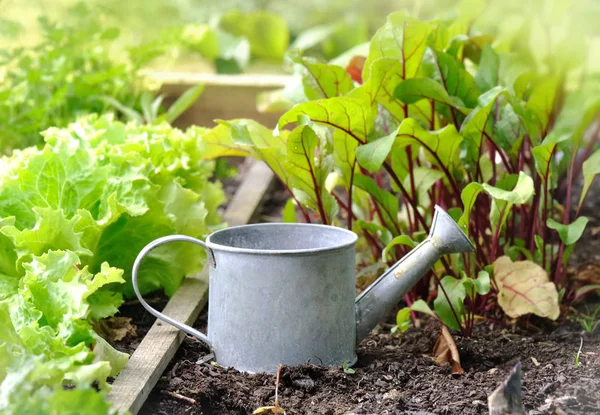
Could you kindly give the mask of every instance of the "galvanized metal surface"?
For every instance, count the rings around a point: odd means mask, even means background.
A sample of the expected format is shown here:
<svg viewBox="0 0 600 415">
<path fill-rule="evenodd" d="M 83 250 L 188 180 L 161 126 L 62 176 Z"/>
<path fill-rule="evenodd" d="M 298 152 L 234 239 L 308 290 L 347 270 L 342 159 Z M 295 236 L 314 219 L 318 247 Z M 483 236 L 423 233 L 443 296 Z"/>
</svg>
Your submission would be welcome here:
<svg viewBox="0 0 600 415">
<path fill-rule="evenodd" d="M 194 329 L 175 321 L 153 309 L 142 299 L 136 287 L 136 292 L 143 306 L 155 316 L 191 334 L 210 345 L 219 364 L 250 372 L 275 372 L 279 364 L 291 365 L 307 363 L 330 365 L 352 364 L 356 361 L 354 307 L 355 285 L 355 252 L 356 234 L 340 228 L 320 225 L 274 223 L 237 226 L 217 231 L 208 237 L 205 244 L 215 257 L 209 272 L 209 306 L 208 337 Z M 160 239 L 147 246 L 136 259 L 133 275 L 134 288 L 137 284 L 137 272 L 144 255 L 154 248 L 170 241 L 186 241 L 204 245 L 201 241 L 188 237 L 176 235 Z"/>
<path fill-rule="evenodd" d="M 450 253 L 470 252 L 475 250 L 469 239 L 447 213 L 437 206 L 429 235 L 426 239 L 391 267 L 369 287 L 358 296 L 356 304 L 357 344 L 366 337 L 370 332 L 390 311 L 411 288 L 417 283 L 442 255 Z"/>
<path fill-rule="evenodd" d="M 310 224 L 271 223 L 237 226 L 217 231 L 207 238 L 206 243 L 187 236 L 175 235 L 158 239 L 144 248 L 136 260 L 133 270 L 133 285 L 140 302 L 153 315 L 209 344 L 219 364 L 248 372 L 275 372 L 279 364 L 294 365 L 307 363 L 331 365 L 353 364 L 356 360 L 356 346 L 444 253 L 465 252 L 474 250 L 469 240 L 451 218 L 437 207 L 429 237 L 391 268 L 355 300 L 355 252 L 356 234 L 341 228 Z M 137 287 L 137 273 L 144 256 L 155 247 L 171 241 L 188 241 L 207 248 L 210 261 L 208 336 L 153 309 L 143 300 Z"/>
<path fill-rule="evenodd" d="M 219 231 L 208 238 L 208 245 L 214 250 L 217 267 L 211 274 L 209 285 L 209 335 L 218 362 L 244 371 L 257 372 L 276 372 L 278 364 L 295 365 L 307 363 L 341 366 L 344 362 L 353 363 L 356 359 L 354 346 L 355 328 L 353 305 L 355 274 L 355 234 L 340 228 L 318 225 L 276 223 L 242 226 Z"/>
</svg>

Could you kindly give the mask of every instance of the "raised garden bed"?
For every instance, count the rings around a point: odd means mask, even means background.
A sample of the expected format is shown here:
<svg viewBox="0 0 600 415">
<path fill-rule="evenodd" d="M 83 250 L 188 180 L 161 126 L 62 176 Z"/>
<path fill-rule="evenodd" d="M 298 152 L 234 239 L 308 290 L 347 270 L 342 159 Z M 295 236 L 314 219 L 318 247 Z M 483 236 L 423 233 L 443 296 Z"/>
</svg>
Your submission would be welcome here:
<svg viewBox="0 0 600 415">
<path fill-rule="evenodd" d="M 431 357 L 433 346 L 439 337 L 440 323 L 426 317 L 400 337 L 392 335 L 390 331 L 395 322 L 393 313 L 388 316 L 388 321 L 372 333 L 360 346 L 358 363 L 354 369 L 330 368 L 307 366 L 283 368 L 277 382 L 275 376 L 262 374 L 256 375 L 245 374 L 210 363 L 207 349 L 199 342 L 171 328 L 167 328 L 158 323 L 152 328 L 136 350 L 127 368 L 116 381 L 111 396 L 119 408 L 130 408 L 132 412 L 151 413 L 166 413 L 241 414 L 250 413 L 258 408 L 273 405 L 279 396 L 279 403 L 288 413 L 345 414 L 413 413 L 428 414 L 463 414 L 488 413 L 487 399 L 497 386 L 505 380 L 508 373 L 520 362 L 523 373 L 522 398 L 527 412 L 532 414 L 555 413 L 592 413 L 600 410 L 600 400 L 596 393 L 587 390 L 597 389 L 598 383 L 597 375 L 600 369 L 598 350 L 600 343 L 597 332 L 585 333 L 564 306 L 559 320 L 553 322 L 535 317 L 526 317 L 511 325 L 503 316 L 512 314 L 502 307 L 506 314 L 500 313 L 496 304 L 495 314 L 481 308 L 477 313 L 481 312 L 485 319 L 476 325 L 461 325 L 460 314 L 453 309 L 454 319 L 447 312 L 445 320 L 436 306 L 436 314 L 448 326 L 456 325 L 461 328 L 462 334 L 454 333 L 458 348 L 464 373 L 456 374 L 447 367 L 442 367 Z M 372 203 L 377 211 L 378 203 L 386 209 L 386 201 L 381 202 L 381 195 L 370 181 L 380 180 L 375 184 L 384 189 L 380 172 L 373 172 L 384 167 L 399 188 L 406 188 L 402 191 L 408 217 L 408 232 L 397 223 L 401 214 L 393 202 L 387 223 L 380 211 L 379 223 L 392 230 L 393 235 L 407 234 L 413 235 L 427 228 L 426 220 L 420 214 L 411 163 L 407 163 L 412 182 L 403 185 L 388 158 L 391 148 L 397 144 L 396 139 L 411 137 L 423 148 L 427 148 L 434 159 L 426 162 L 439 169 L 440 177 L 447 175 L 448 187 L 443 188 L 446 182 L 439 182 L 439 176 L 435 181 L 440 185 L 433 191 L 428 187 L 430 202 L 427 207 L 440 203 L 445 206 L 451 206 L 470 197 L 474 202 L 467 208 L 466 202 L 462 206 L 466 229 L 474 227 L 479 257 L 462 258 L 472 285 L 475 278 L 475 270 L 487 274 L 483 267 L 487 264 L 495 263 L 499 256 L 508 252 L 504 250 L 507 241 L 519 239 L 532 254 L 536 245 L 540 255 L 544 273 L 550 273 L 556 284 L 565 275 L 578 278 L 578 269 L 563 273 L 562 263 L 565 247 L 575 242 L 565 242 L 564 227 L 570 224 L 569 214 L 564 217 L 563 229 L 553 218 L 564 198 L 558 193 L 548 193 L 552 188 L 548 166 L 558 148 L 548 148 L 534 144 L 534 138 L 542 141 L 554 126 L 556 120 L 549 121 L 546 113 L 536 106 L 540 97 L 527 101 L 542 126 L 543 134 L 534 129 L 526 133 L 532 135 L 529 144 L 526 139 L 518 141 L 519 132 L 510 131 L 510 136 L 519 143 L 516 156 L 500 148 L 494 140 L 496 135 L 503 135 L 494 131 L 491 137 L 484 137 L 487 133 L 486 124 L 494 109 L 496 123 L 500 120 L 499 110 L 506 102 L 499 98 L 501 92 L 482 80 L 486 75 L 486 66 L 482 62 L 477 72 L 479 85 L 468 90 L 481 89 L 479 98 L 467 94 L 460 97 L 466 106 L 459 105 L 449 98 L 442 102 L 450 109 L 438 108 L 439 96 L 419 95 L 419 99 L 431 99 L 431 116 L 427 110 L 424 114 L 430 129 L 442 133 L 437 127 L 450 127 L 442 130 L 447 133 L 456 130 L 472 139 L 477 135 L 478 153 L 472 155 L 477 169 L 458 180 L 450 169 L 459 167 L 454 164 L 454 149 L 443 155 L 439 145 L 442 136 L 425 132 L 415 118 L 411 118 L 409 105 L 416 105 L 410 85 L 426 82 L 432 89 L 437 80 L 420 78 L 414 80 L 406 79 L 406 72 L 388 100 L 380 98 L 392 107 L 384 107 L 401 122 L 396 133 L 388 135 L 387 126 L 382 127 L 386 134 L 381 140 L 390 145 L 381 157 L 376 143 L 371 142 L 368 118 L 370 107 L 347 98 L 351 91 L 360 87 L 363 81 L 361 76 L 353 76 L 351 81 L 348 74 L 339 68 L 328 68 L 336 81 L 322 87 L 319 71 L 311 72 L 309 62 L 304 62 L 305 67 L 316 80 L 319 88 L 309 92 L 311 99 L 283 115 L 278 125 L 280 129 L 295 123 L 302 116 L 307 116 L 314 122 L 335 127 L 357 141 L 362 150 L 354 161 L 348 160 L 353 176 L 356 163 L 366 170 L 360 170 L 365 176 L 368 169 L 374 175 L 362 178 L 357 187 L 367 191 L 376 200 Z M 261 152 L 265 148 L 275 148 L 279 150 L 276 163 L 283 160 L 286 167 L 295 166 L 295 178 L 285 181 L 287 187 L 303 191 L 307 190 L 297 183 L 307 182 L 303 172 L 308 171 L 312 177 L 314 204 L 303 209 L 302 205 L 297 199 L 298 205 L 306 220 L 310 221 L 308 209 L 319 210 L 315 220 L 325 223 L 332 223 L 337 219 L 347 219 L 348 228 L 352 228 L 353 205 L 352 192 L 347 192 L 346 216 L 335 211 L 330 211 L 320 197 L 323 193 L 325 171 L 318 171 L 324 164 L 314 162 L 322 153 L 322 148 L 314 149 L 319 145 L 318 136 L 309 124 L 302 124 L 289 133 L 287 145 L 282 146 L 277 138 L 269 136 L 269 129 L 276 125 L 280 114 L 260 114 L 254 110 L 257 93 L 283 87 L 288 78 L 245 76 L 241 77 L 199 76 L 188 74 L 165 74 L 155 73 L 151 75 L 164 83 L 163 91 L 167 93 L 167 101 L 181 94 L 185 88 L 198 83 L 205 83 L 208 87 L 199 101 L 179 120 L 178 125 L 182 127 L 191 124 L 211 126 L 214 119 L 248 118 L 255 121 L 233 122 L 236 129 L 227 124 L 218 126 L 228 131 L 214 134 L 224 140 L 218 144 L 227 150 L 220 155 L 241 154 L 253 154 L 260 159 L 269 160 L 269 155 Z M 206 286 L 197 285 L 191 277 L 165 307 L 167 314 L 179 313 L 180 309 L 176 304 L 185 303 L 178 320 L 191 322 L 195 320 L 196 328 L 205 329 L 206 315 L 196 318 L 205 301 Z M 262 193 L 253 187 L 257 184 L 248 179 L 239 187 L 247 196 L 233 199 L 228 208 L 230 212 L 245 206 L 255 212 Z M 496 209 L 501 209 L 503 218 L 499 223 L 481 224 L 477 218 L 484 215 L 483 209 L 489 209 L 488 205 L 474 203 L 481 189 L 486 191 Z M 573 264 L 589 268 L 589 264 L 585 264 L 591 252 L 598 249 L 594 227 L 590 227 L 579 245 L 584 247 L 579 254 L 576 250 Z M 253 220 L 281 220 L 279 198 L 275 195 L 277 209 L 263 208 L 259 218 Z M 418 297 L 406 298 L 409 305 L 417 298 L 427 299 L 442 298 L 439 292 L 434 293 L 428 288 L 433 284 L 425 283 Z M 490 149 L 490 166 L 492 179 L 485 179 L 479 163 L 480 156 Z M 527 215 L 539 211 L 542 191 L 545 204 L 550 194 L 550 210 L 544 204 L 542 217 Z M 245 223 L 252 217 L 245 214 L 240 217 L 229 216 L 230 225 Z M 581 309 L 586 312 L 586 305 L 595 306 L 599 299 L 590 295 Z M 513 210 L 510 227 L 504 227 L 507 216 L 503 216 L 506 209 Z M 503 168 L 513 176 L 502 176 L 499 172 L 498 155 L 502 160 Z M 525 205 L 534 194 L 532 205 L 523 210 L 513 209 L 515 205 Z M 518 113 L 520 101 L 526 101 L 523 95 L 510 104 Z M 331 194 L 340 209 L 344 209 L 343 201 L 338 194 Z M 464 194 L 467 186 L 473 192 L 472 181 L 481 187 L 476 193 Z M 589 144 L 585 151 L 593 152 L 595 132 L 588 140 Z M 544 153 L 536 153 L 537 159 L 533 159 L 530 152 L 536 149 L 550 151 L 549 156 Z M 575 163 L 571 162 L 567 188 L 574 176 Z M 597 205 L 598 198 L 588 197 L 587 207 Z M 477 104 L 483 96 L 487 98 L 494 97 L 490 104 Z M 597 219 L 597 213 L 592 209 L 582 213 Z M 482 146 L 485 138 L 497 147 L 489 148 Z M 539 168 L 545 164 L 540 162 L 540 156 L 548 157 L 546 169 Z M 545 315 L 554 320 L 558 314 L 558 301 L 552 315 Z M 304 150 L 304 158 L 294 151 L 300 144 Z M 183 340 L 184 345 L 168 365 L 176 349 Z M 407 148 L 407 158 L 412 157 L 408 146 L 415 144 L 409 141 L 403 148 Z M 547 267 L 547 254 L 556 265 Z M 360 114 L 364 115 L 365 127 L 359 125 Z M 469 300 L 472 305 L 476 303 L 474 290 Z M 464 138 L 456 134 L 451 136 L 459 142 Z M 375 249 L 373 256 L 378 259 L 382 254 Z M 555 253 L 551 245 L 562 244 Z M 567 210 L 577 205 L 576 201 L 567 205 Z M 562 242 L 558 240 L 558 235 L 549 231 L 557 229 Z M 413 224 L 408 212 L 412 209 L 414 216 Z M 535 265 L 533 258 L 526 255 L 531 265 Z M 394 202 L 398 202 L 398 194 L 392 194 Z M 456 57 L 454 64 L 460 66 L 461 60 Z M 561 109 L 561 104 L 552 105 L 555 110 Z M 463 71 L 464 76 L 471 80 L 471 75 Z M 489 286 L 486 292 L 479 292 L 482 296 L 490 292 Z M 338 76 L 342 76 L 345 82 L 338 82 Z M 139 311 L 134 308 L 131 313 L 139 315 Z M 451 273 L 448 266 L 444 264 L 447 274 Z M 461 92 L 447 90 L 452 95 Z M 411 192 L 406 190 L 409 184 L 413 188 Z M 444 283 L 434 284 L 443 289 Z M 500 290 L 495 286 L 496 292 L 500 298 Z M 530 314 L 531 310 L 516 315 Z M 120 346 L 131 348 L 131 343 Z M 362 67 L 354 69 L 361 74 Z M 575 153 L 579 148 L 579 144 L 573 148 Z M 451 301 L 444 291 L 447 303 Z M 516 244 L 507 248 L 520 248 Z M 371 211 L 368 203 L 365 212 Z M 521 228 L 517 236 L 517 224 Z M 534 306 L 539 303 L 529 300 Z M 264 341 L 269 341 L 267 332 Z M 157 302 L 161 304 L 162 299 L 158 297 Z M 522 193 L 528 197 L 518 197 Z M 475 218 L 470 220 L 471 212 Z M 254 152 L 248 151 L 249 145 Z M 349 188 L 353 186 L 351 178 Z M 189 290 L 195 290 L 192 296 Z M 464 292 L 461 301 L 466 298 Z M 471 311 L 471 317 L 477 312 Z M 232 136 L 233 142 L 227 141 Z M 485 300 L 478 305 L 485 305 Z M 438 275 L 441 280 L 444 274 Z M 555 239 L 548 244 L 550 238 Z M 475 320 L 471 318 L 469 324 Z"/>
<path fill-rule="evenodd" d="M 476 24 L 475 9 L 455 20 L 418 21 L 402 12 L 392 14 L 367 46 L 344 62 L 325 64 L 291 50 L 285 61 L 293 65 L 294 83 L 286 76 L 224 76 L 153 72 L 148 74 L 164 85 L 160 97 L 137 81 L 143 63 L 113 61 L 111 42 L 119 32 L 90 22 L 83 31 L 64 29 L 45 21 L 48 43 L 7 56 L 8 129 L 0 153 L 39 143 L 44 128 L 45 148 L 29 148 L 2 160 L 0 211 L 0 272 L 3 364 L 0 368 L 0 413 L 80 413 L 112 413 L 114 409 L 142 413 L 258 414 L 488 414 L 488 402 L 510 375 L 517 385 L 501 395 L 527 410 L 491 410 L 491 414 L 600 414 L 600 278 L 598 184 L 580 210 L 589 185 L 600 172 L 599 78 L 590 65 L 593 55 L 584 53 L 591 38 L 568 26 L 523 20 L 517 35 Z M 211 336 L 220 365 L 203 343 L 153 318 L 132 298 L 140 263 L 133 259 L 148 242 L 169 234 L 204 235 L 221 226 L 221 215 L 230 226 L 256 222 L 302 221 L 346 228 L 358 234 L 356 292 L 361 291 L 386 267 L 401 281 L 393 302 L 370 293 L 377 305 L 364 308 L 366 316 L 381 304 L 389 305 L 376 319 L 382 323 L 359 345 L 357 365 L 314 366 L 315 358 L 300 366 L 280 366 L 276 374 L 246 374 L 230 368 L 218 338 Z M 171 245 L 144 264 L 143 293 L 150 293 L 150 303 L 173 318 L 206 331 L 207 278 L 198 252 Z M 286 316 L 285 301 L 312 291 L 302 286 L 292 292 L 263 290 L 248 305 L 236 298 L 233 308 L 212 303 L 213 309 L 232 309 L 256 319 L 251 306 L 276 297 L 279 307 L 259 319 L 265 326 L 251 336 L 239 316 L 230 324 L 249 340 L 235 344 L 263 342 L 259 353 L 276 363 L 289 361 L 266 352 L 285 345 L 271 343 L 292 333 L 325 363 L 330 349 L 316 351 L 311 343 L 320 335 L 318 320 L 328 315 L 347 345 L 354 347 L 352 302 L 348 301 L 348 326 L 323 311 L 305 325 L 269 317 Z M 474 251 L 439 258 L 452 250 L 435 237 L 441 208 L 470 239 Z M 221 157 L 250 156 L 262 162 L 239 159 L 239 176 L 225 180 L 225 197 L 215 179 L 225 177 Z M 224 39 L 210 37 L 209 26 L 193 25 L 182 32 L 187 41 L 191 30 L 220 50 Z M 223 259 L 219 265 L 228 275 L 246 277 L 250 266 Z M 417 245 L 430 247 L 435 260 L 413 261 L 408 252 Z M 282 112 L 262 113 L 255 109 L 258 95 L 285 87 L 285 94 L 269 94 L 260 107 Z M 406 257 L 424 276 L 404 272 L 411 267 L 389 268 Z M 321 305 L 320 299 L 293 311 L 297 319 Z M 263 32 L 266 27 L 239 14 L 236 21 Z M 520 38 L 536 39 L 536 33 L 554 32 L 545 42 L 519 42 Z M 330 273 L 310 271 L 308 261 L 297 267 L 309 278 Z M 263 266 L 245 294 L 266 280 Z M 353 269 L 348 273 L 347 300 L 353 297 Z M 333 291 L 310 288 L 337 301 L 337 284 Z M 287 265 L 273 280 L 293 274 Z M 584 192 L 572 189 L 583 174 Z M 435 351 L 442 342 L 448 347 L 442 357 Z M 308 283 L 301 277 L 284 286 Z M 247 43 L 256 52 L 262 40 Z M 197 126 L 184 132 L 170 127 Z M 249 362 L 251 354 L 235 350 Z M 132 357 L 116 352 L 106 341 Z M 20 85 L 22 94 L 9 93 Z"/>
</svg>

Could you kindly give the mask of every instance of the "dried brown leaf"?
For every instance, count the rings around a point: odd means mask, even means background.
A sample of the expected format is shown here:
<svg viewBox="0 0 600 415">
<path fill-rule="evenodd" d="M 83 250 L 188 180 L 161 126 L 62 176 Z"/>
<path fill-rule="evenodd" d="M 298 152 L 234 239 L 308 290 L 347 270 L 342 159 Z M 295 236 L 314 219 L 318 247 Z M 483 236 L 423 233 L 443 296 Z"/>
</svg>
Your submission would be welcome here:
<svg viewBox="0 0 600 415">
<path fill-rule="evenodd" d="M 600 234 L 600 227 L 598 226 L 594 227 L 592 227 L 590 228 L 590 232 L 592 236 L 596 236 Z"/>
<path fill-rule="evenodd" d="M 441 329 L 440 335 L 434 346 L 433 353 L 437 363 L 441 365 L 451 365 L 453 374 L 463 373 L 464 371 L 460 363 L 460 358 L 456 344 L 447 327 L 443 326 Z"/>
<path fill-rule="evenodd" d="M 252 413 L 253 415 L 264 414 L 272 414 L 281 413 L 285 415 L 285 411 L 284 409 L 280 407 L 270 406 L 266 406 L 264 407 L 260 407 L 253 411 Z"/>
<path fill-rule="evenodd" d="M 587 285 L 591 285 L 600 284 L 600 262 L 587 262 L 579 267 L 576 272 L 574 279 L 582 283 Z"/>
<path fill-rule="evenodd" d="M 120 341 L 126 337 L 136 337 L 136 326 L 131 324 L 131 318 L 127 317 L 109 317 L 96 323 L 94 327 L 95 331 L 103 338 L 110 342 Z"/>
</svg>

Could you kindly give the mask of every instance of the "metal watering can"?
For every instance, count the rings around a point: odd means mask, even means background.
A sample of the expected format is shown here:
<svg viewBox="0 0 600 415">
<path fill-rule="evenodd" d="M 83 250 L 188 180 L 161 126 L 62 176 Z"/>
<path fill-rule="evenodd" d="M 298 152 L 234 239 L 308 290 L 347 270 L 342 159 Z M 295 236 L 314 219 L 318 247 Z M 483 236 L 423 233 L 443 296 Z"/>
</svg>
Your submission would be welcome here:
<svg viewBox="0 0 600 415">
<path fill-rule="evenodd" d="M 429 236 L 388 270 L 355 299 L 355 244 L 358 239 L 356 233 L 337 227 L 312 224 L 272 223 L 235 226 L 214 232 L 204 242 L 188 236 L 176 235 L 160 238 L 147 245 L 136 258 L 132 275 L 133 287 L 140 302 L 152 315 L 192 335 L 210 346 L 219 364 L 247 372 L 275 372 L 279 365 L 299 365 L 307 363 L 326 365 L 354 364 L 357 360 L 356 347 L 433 265 L 444 254 L 475 251 L 468 238 L 446 212 L 437 206 Z M 139 267 L 144 257 L 154 248 L 173 241 L 186 241 L 202 246 L 207 250 L 209 273 L 209 300 L 208 331 L 206 335 L 155 310 L 142 299 L 137 283 Z"/>
</svg>

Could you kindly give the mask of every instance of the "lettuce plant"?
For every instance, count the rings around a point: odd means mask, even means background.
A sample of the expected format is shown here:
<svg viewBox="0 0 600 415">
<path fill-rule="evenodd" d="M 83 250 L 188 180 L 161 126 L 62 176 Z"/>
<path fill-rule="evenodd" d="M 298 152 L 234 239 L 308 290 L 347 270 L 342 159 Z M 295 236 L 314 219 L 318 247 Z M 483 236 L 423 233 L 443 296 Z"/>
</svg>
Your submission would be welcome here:
<svg viewBox="0 0 600 415">
<path fill-rule="evenodd" d="M 78 115 L 96 112 L 101 114 L 109 107 L 96 96 L 107 95 L 132 104 L 139 88 L 133 69 L 113 58 L 110 53 L 109 45 L 120 34 L 117 28 L 103 28 L 98 25 L 78 28 L 55 24 L 44 18 L 40 18 L 42 40 L 34 47 L 3 50 L 0 59 L 3 74 L 0 86 L 0 153 L 15 148 L 21 148 L 41 142 L 40 132 L 52 126 L 63 127 L 75 120 Z"/>
<path fill-rule="evenodd" d="M 165 123 L 153 125 L 126 124 L 116 121 L 110 116 L 94 116 L 81 119 L 65 128 L 52 128 L 43 133 L 46 144 L 42 149 L 32 147 L 14 152 L 10 157 L 0 158 L 0 328 L 0 413 L 69 413 L 75 403 L 90 400 L 90 413 L 106 413 L 108 406 L 92 387 L 93 382 L 102 392 L 107 389 L 106 378 L 117 374 L 127 362 L 127 356 L 116 351 L 93 331 L 94 322 L 116 314 L 124 296 L 133 296 L 130 275 L 135 258 L 144 245 L 159 237 L 176 233 L 202 237 L 221 223 L 216 209 L 224 200 L 221 184 L 210 181 L 215 163 L 203 161 L 197 143 L 201 128 L 182 132 Z M 144 263 L 140 276 L 140 287 L 143 292 L 162 289 L 171 296 L 185 275 L 202 269 L 204 252 L 186 244 L 174 244 L 154 251 Z M 75 386 L 76 390 L 63 390 L 63 385 Z"/>
<path fill-rule="evenodd" d="M 62 249 L 74 252 L 92 272 L 98 272 L 105 261 L 126 271 L 128 275 L 136 255 L 144 245 L 157 237 L 175 233 L 181 233 L 199 236 L 209 233 L 210 227 L 219 224 L 217 208 L 224 198 L 220 185 L 209 181 L 214 167 L 212 163 L 203 161 L 196 145 L 198 130 L 184 133 L 165 124 L 146 126 L 116 122 L 109 116 L 100 117 L 92 116 L 80 120 L 64 129 L 52 128 L 43 133 L 46 143 L 44 149 L 28 148 L 3 159 L 0 177 L 0 217 L 4 218 L 0 232 L 12 241 L 14 248 L 7 263 L 12 263 L 17 273 L 22 269 L 21 264 L 49 249 Z M 141 291 L 148 292 L 162 287 L 171 296 L 185 274 L 200 269 L 202 252 L 195 256 L 197 261 L 184 260 L 189 246 L 175 245 L 150 255 L 140 278 Z M 134 295 L 129 283 L 124 288 L 125 295 Z"/>
<path fill-rule="evenodd" d="M 92 386 L 92 382 L 98 381 L 98 387 L 105 392 L 107 377 L 116 375 L 127 363 L 127 355 L 116 351 L 92 330 L 92 321 L 114 314 L 120 304 L 120 298 L 102 288 L 114 284 L 121 284 L 123 271 L 103 264 L 100 272 L 95 275 L 89 272 L 88 267 L 78 268 L 80 260 L 74 252 L 51 250 L 42 255 L 31 257 L 29 261 L 22 264 L 24 269 L 22 278 L 2 276 L 2 289 L 0 305 L 0 347 L 2 354 L 0 361 L 0 410 L 4 413 L 73 413 L 82 402 L 90 400 L 89 413 L 98 414 L 107 413 L 108 405 Z M 3 237 L 1 242 L 3 251 L 10 249 L 9 238 Z M 75 386 L 77 390 L 62 390 L 62 382 L 68 385 Z"/>
<path fill-rule="evenodd" d="M 578 48 L 570 50 L 569 33 L 559 42 L 560 54 L 571 53 L 570 62 L 552 60 L 555 55 L 541 56 L 517 41 L 509 42 L 479 31 L 471 17 L 448 21 L 421 22 L 403 13 L 394 13 L 375 34 L 365 57 L 353 59 L 347 68 L 296 55 L 291 56 L 303 81 L 287 89 L 297 103 L 281 117 L 274 131 L 249 120 L 220 121 L 218 126 L 203 136 L 206 158 L 248 154 L 267 163 L 293 196 L 285 211 L 286 220 L 295 220 L 295 209 L 305 221 L 344 226 L 360 234 L 362 246 L 371 253 L 361 259 L 362 275 L 377 275 L 378 261 L 392 264 L 427 235 L 436 203 L 449 211 L 477 246 L 477 253 L 445 257 L 406 297 L 409 306 L 421 298 L 415 309 L 429 310 L 425 302 L 434 298 L 435 313 L 444 323 L 470 336 L 476 316 L 498 317 L 501 310 L 511 317 L 532 313 L 555 319 L 558 315 L 559 289 L 563 298 L 574 299 L 575 291 L 564 280 L 569 257 L 587 222 L 572 205 L 572 184 L 582 170 L 586 183 L 579 208 L 597 171 L 597 153 L 593 153 L 597 131 L 585 136 L 599 116 L 598 81 L 592 76 L 581 76 L 583 59 Z M 521 280 L 529 275 L 534 279 L 525 292 L 519 288 Z M 525 298 L 529 306 L 515 307 L 514 295 Z M 512 270 L 524 269 L 521 279 L 507 278 Z M 541 304 L 553 304 L 549 310 Z"/>
</svg>

